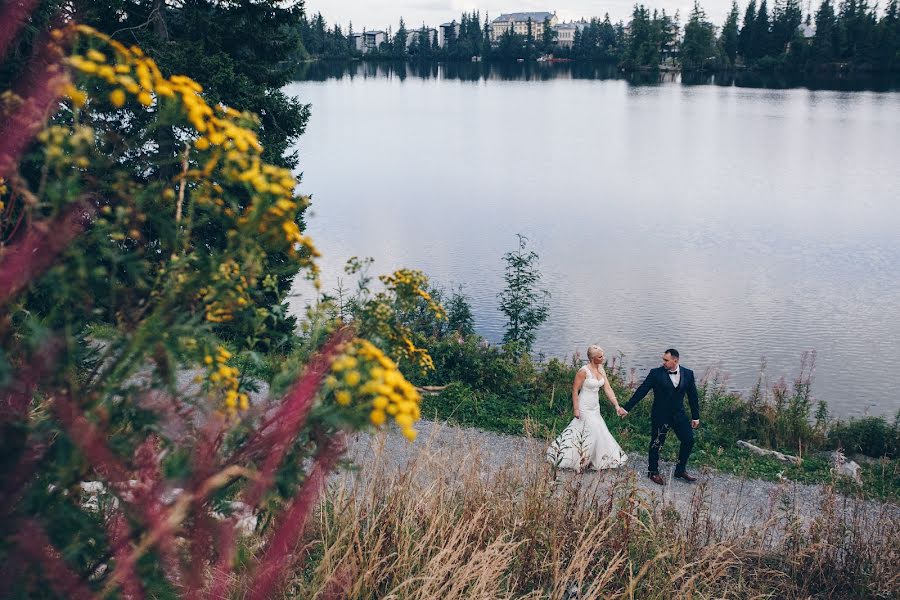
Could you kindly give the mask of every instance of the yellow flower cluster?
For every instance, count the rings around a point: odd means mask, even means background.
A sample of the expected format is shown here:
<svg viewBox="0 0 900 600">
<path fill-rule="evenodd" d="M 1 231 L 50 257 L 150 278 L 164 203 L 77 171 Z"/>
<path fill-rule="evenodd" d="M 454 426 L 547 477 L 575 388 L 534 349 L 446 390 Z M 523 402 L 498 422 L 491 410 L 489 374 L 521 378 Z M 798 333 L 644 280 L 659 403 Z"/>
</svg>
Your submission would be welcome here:
<svg viewBox="0 0 900 600">
<path fill-rule="evenodd" d="M 406 438 L 413 442 L 417 436 L 412 424 L 420 418 L 420 395 L 398 370 L 397 365 L 372 343 L 363 339 L 356 339 L 332 365 L 332 373 L 326 380 L 326 388 L 332 393 L 336 403 L 342 406 L 357 405 L 368 411 L 369 421 L 376 426 L 382 426 L 390 415 L 397 424 Z"/>
<path fill-rule="evenodd" d="M 8 188 L 6 182 L 4 178 L 0 177 L 0 198 L 8 192 Z M 5 203 L 0 199 L 0 210 L 3 210 L 5 207 Z"/>
<path fill-rule="evenodd" d="M 143 51 L 136 46 L 128 47 L 88 26 L 78 25 L 74 28 L 81 34 L 99 41 L 109 47 L 115 55 L 112 59 L 98 49 L 90 49 L 83 55 L 74 55 L 68 58 L 68 64 L 79 72 L 102 79 L 113 88 L 108 96 L 109 102 L 118 109 L 126 104 L 130 94 L 142 107 L 149 108 L 162 98 L 179 99 L 189 121 L 200 135 L 193 144 L 202 151 L 215 146 L 246 152 L 252 148 L 258 153 L 263 152 L 256 133 L 237 124 L 234 119 L 243 115 L 233 109 L 222 107 L 213 110 L 200 95 L 203 87 L 188 77 L 177 75 L 168 78 L 163 75 L 154 60 L 144 55 Z M 87 99 L 86 93 L 69 84 L 64 90 L 76 106 L 83 106 Z M 64 35 L 60 31 L 56 37 Z"/>
<path fill-rule="evenodd" d="M 249 408 L 249 398 L 247 394 L 240 392 L 240 374 L 237 368 L 231 367 L 225 363 L 232 358 L 232 354 L 220 345 L 217 349 L 215 357 L 209 355 L 205 356 L 204 361 L 209 370 L 208 379 L 212 386 L 224 396 L 224 403 L 227 414 L 232 417 L 236 417 L 238 410 L 245 411 Z"/>
<path fill-rule="evenodd" d="M 221 323 L 231 321 L 234 317 L 235 311 L 243 309 L 251 304 L 248 292 L 250 284 L 246 276 L 241 273 L 240 265 L 234 259 L 228 259 L 219 265 L 218 272 L 211 279 L 218 284 L 213 288 L 204 288 L 200 290 L 201 297 L 206 305 L 206 320 L 213 323 Z"/>
<path fill-rule="evenodd" d="M 37 137 L 45 146 L 45 155 L 49 162 L 57 166 L 65 166 L 72 165 L 82 168 L 88 167 L 90 162 L 86 155 L 93 148 L 94 130 L 86 126 L 77 126 L 73 129 L 61 126 L 51 126 L 39 133 Z"/>
<path fill-rule="evenodd" d="M 401 269 L 390 275 L 383 275 L 378 278 L 388 287 L 393 290 L 400 296 L 415 296 L 420 298 L 426 302 L 428 309 L 432 311 L 438 319 L 442 319 L 446 317 L 445 313 L 441 305 L 434 300 L 426 290 L 428 279 L 426 275 L 419 270 Z"/>
<path fill-rule="evenodd" d="M 311 272 L 312 278 L 317 280 L 318 269 L 313 259 L 320 256 L 311 239 L 300 232 L 296 222 L 298 214 L 308 205 L 308 198 L 295 198 L 294 192 L 297 182 L 289 170 L 264 163 L 260 157 L 262 147 L 255 132 L 245 127 L 243 123 L 259 123 L 255 116 L 220 105 L 211 108 L 202 96 L 203 87 L 188 77 L 176 75 L 166 78 L 160 71 L 155 62 L 135 46 L 128 47 L 88 26 L 76 25 L 74 29 L 107 52 L 94 48 L 68 58 L 68 64 L 84 76 L 98 78 L 113 88 L 108 95 L 109 104 L 117 108 L 125 106 L 131 98 L 144 109 L 159 108 L 161 103 L 170 102 L 173 108 L 180 109 L 187 122 L 197 133 L 193 146 L 203 157 L 205 168 L 189 170 L 188 177 L 199 182 L 208 181 L 217 174 L 224 176 L 222 183 L 241 186 L 250 194 L 251 202 L 245 207 L 234 207 L 242 213 L 238 219 L 234 208 L 225 207 L 221 198 L 212 199 L 213 193 L 221 195 L 223 190 L 219 182 L 209 186 L 212 190 L 196 190 L 202 198 L 221 208 L 227 216 L 236 218 L 236 225 L 244 228 L 244 234 L 264 234 Z M 83 106 L 87 100 L 87 94 L 68 83 L 63 91 L 76 106 Z M 63 32 L 55 32 L 56 39 L 64 38 Z"/>
<path fill-rule="evenodd" d="M 390 275 L 383 275 L 378 278 L 393 294 L 381 293 L 367 306 L 367 310 L 375 323 L 378 336 L 386 341 L 398 360 L 402 357 L 417 365 L 424 371 L 432 370 L 434 366 L 433 361 L 426 349 L 417 347 L 412 340 L 413 332 L 396 317 L 396 305 L 409 309 L 414 308 L 420 300 L 424 300 L 427 308 L 439 319 L 446 318 L 444 310 L 426 291 L 428 279 L 421 271 L 402 269 Z"/>
<path fill-rule="evenodd" d="M 316 258 L 320 256 L 311 239 L 301 233 L 294 217 L 309 205 L 309 197 L 296 198 L 293 193 L 296 181 L 288 170 L 264 163 L 256 156 L 249 157 L 233 152 L 228 152 L 225 156 L 225 173 L 236 180 L 248 184 L 251 188 L 254 200 L 244 211 L 237 223 L 243 225 L 250 224 L 255 218 L 258 222 L 257 233 L 281 236 L 290 246 L 290 252 L 295 253 L 300 248 L 305 248 L 309 257 Z M 271 196 L 271 203 L 260 202 L 262 194 Z M 270 204 L 260 215 L 259 207 L 265 204 Z"/>
<path fill-rule="evenodd" d="M 112 60 L 105 54 L 95 49 L 90 49 L 83 55 L 74 55 L 68 58 L 68 64 L 82 74 L 99 78 L 114 88 L 108 95 L 109 102 L 116 108 L 124 107 L 131 95 L 142 107 L 149 108 L 162 98 L 177 99 L 195 130 L 201 134 L 193 144 L 200 150 L 208 150 L 212 145 L 245 153 L 252 149 L 257 153 L 263 152 L 255 132 L 239 125 L 235 119 L 251 117 L 228 107 L 218 106 L 215 110 L 209 106 L 200 94 L 203 90 L 202 86 L 188 77 L 177 75 L 167 78 L 162 74 L 154 60 L 144 54 L 138 46 L 129 47 L 88 26 L 76 25 L 76 31 L 109 47 L 114 53 Z M 83 106 L 88 96 L 69 83 L 63 90 L 76 106 Z"/>
</svg>

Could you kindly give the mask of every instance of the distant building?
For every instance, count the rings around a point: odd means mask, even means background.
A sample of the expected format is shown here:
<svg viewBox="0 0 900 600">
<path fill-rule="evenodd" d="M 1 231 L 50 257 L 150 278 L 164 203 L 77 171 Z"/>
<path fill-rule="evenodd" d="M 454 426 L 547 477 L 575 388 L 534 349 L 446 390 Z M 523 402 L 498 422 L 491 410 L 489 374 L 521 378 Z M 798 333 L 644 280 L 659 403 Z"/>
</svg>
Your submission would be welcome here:
<svg viewBox="0 0 900 600">
<path fill-rule="evenodd" d="M 363 47 L 363 34 L 354 32 L 349 34 L 350 43 L 354 50 L 358 51 L 362 51 Z"/>
<path fill-rule="evenodd" d="M 588 26 L 588 22 L 581 20 L 583 21 L 556 24 L 553 28 L 557 36 L 557 45 L 561 48 L 572 48 L 575 40 L 575 32 L 583 30 Z"/>
<path fill-rule="evenodd" d="M 382 31 L 362 31 L 364 32 L 351 34 L 350 38 L 352 46 L 358 51 L 365 54 L 373 50 L 377 50 L 382 43 L 386 41 L 386 34 Z"/>
<path fill-rule="evenodd" d="M 460 25 L 455 20 L 451 22 L 442 24 L 439 27 L 439 43 L 440 47 L 445 48 L 447 45 L 448 39 L 457 39 L 460 31 Z"/>
<path fill-rule="evenodd" d="M 515 13 L 503 14 L 493 20 L 490 25 L 492 43 L 499 41 L 503 34 L 510 30 L 519 35 L 527 35 L 530 22 L 532 30 L 532 35 L 536 38 L 540 38 L 542 34 L 544 22 L 548 20 L 551 27 L 555 27 L 558 23 L 558 19 L 555 12 L 521 12 Z"/>
<path fill-rule="evenodd" d="M 418 29 L 419 30 L 412 30 L 408 32 L 407 43 L 407 48 L 413 45 L 413 43 L 417 43 L 421 34 L 422 30 Z M 433 28 L 425 28 L 428 46 L 432 46 L 438 38 L 438 31 Z"/>
</svg>

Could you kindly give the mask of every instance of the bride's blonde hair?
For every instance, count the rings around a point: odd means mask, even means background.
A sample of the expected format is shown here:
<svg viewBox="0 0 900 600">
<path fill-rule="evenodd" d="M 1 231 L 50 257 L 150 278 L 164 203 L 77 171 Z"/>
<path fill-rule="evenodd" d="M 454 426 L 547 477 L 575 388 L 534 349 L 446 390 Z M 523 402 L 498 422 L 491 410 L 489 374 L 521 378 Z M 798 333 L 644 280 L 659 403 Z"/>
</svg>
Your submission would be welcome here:
<svg viewBox="0 0 900 600">
<path fill-rule="evenodd" d="M 600 346 L 595 344 L 588 347 L 587 352 L 587 356 L 589 360 L 598 354 L 605 354 L 604 350 Z"/>
</svg>

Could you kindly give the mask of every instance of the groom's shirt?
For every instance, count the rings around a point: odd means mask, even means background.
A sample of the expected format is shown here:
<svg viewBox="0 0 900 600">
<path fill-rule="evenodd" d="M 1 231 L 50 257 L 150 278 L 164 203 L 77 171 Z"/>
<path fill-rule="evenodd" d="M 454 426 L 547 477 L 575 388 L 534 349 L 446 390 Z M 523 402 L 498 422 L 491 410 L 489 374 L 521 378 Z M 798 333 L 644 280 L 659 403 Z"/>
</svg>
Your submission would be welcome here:
<svg viewBox="0 0 900 600">
<path fill-rule="evenodd" d="M 677 388 L 680 382 L 680 369 L 677 369 L 673 372 L 668 372 L 669 376 L 674 386 Z"/>
</svg>

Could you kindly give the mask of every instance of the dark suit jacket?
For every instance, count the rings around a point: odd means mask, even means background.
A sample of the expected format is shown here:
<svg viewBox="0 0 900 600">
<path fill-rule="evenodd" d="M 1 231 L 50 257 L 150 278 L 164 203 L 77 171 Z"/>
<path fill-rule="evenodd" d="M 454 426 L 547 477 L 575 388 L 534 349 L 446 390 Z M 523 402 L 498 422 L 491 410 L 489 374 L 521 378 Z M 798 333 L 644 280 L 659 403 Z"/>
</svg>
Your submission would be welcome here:
<svg viewBox="0 0 900 600">
<path fill-rule="evenodd" d="M 684 397 L 687 393 L 690 406 L 692 420 L 699 420 L 699 409 L 698 394 L 693 371 L 689 369 L 679 366 L 681 372 L 679 384 L 677 389 L 673 384 L 669 375 L 665 368 L 659 367 L 651 370 L 644 381 L 623 408 L 629 411 L 652 390 L 654 394 L 654 401 L 651 412 L 652 421 L 656 423 L 671 423 L 674 417 L 684 415 Z"/>
</svg>

